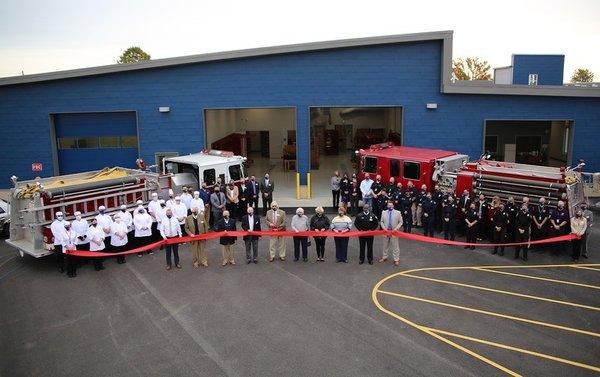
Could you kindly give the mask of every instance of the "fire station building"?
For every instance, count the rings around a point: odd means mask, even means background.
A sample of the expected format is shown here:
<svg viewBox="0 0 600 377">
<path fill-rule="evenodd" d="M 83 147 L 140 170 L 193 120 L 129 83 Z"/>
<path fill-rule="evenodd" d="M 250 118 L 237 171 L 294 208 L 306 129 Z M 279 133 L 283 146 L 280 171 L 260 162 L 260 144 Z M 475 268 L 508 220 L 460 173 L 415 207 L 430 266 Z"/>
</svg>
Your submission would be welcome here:
<svg viewBox="0 0 600 377">
<path fill-rule="evenodd" d="M 163 157 L 192 153 L 207 148 L 224 149 L 248 156 L 250 171 L 258 175 L 266 171 L 286 173 L 300 172 L 303 180 L 308 172 L 327 181 L 333 170 L 351 171 L 354 151 L 389 138 L 402 145 L 438 148 L 467 154 L 474 160 L 486 151 L 493 159 L 549 166 L 573 166 L 582 158 L 586 161 L 585 171 L 600 171 L 600 86 L 594 85 L 563 85 L 564 55 L 513 55 L 511 66 L 494 69 L 494 81 L 452 81 L 452 31 L 444 31 L 302 44 L 215 53 L 5 78 L 0 79 L 0 136 L 3 148 L 0 160 L 0 188 L 10 187 L 10 176 L 17 175 L 20 180 L 99 169 L 106 166 L 134 167 L 136 158 L 142 157 L 148 165 L 160 162 Z"/>
</svg>

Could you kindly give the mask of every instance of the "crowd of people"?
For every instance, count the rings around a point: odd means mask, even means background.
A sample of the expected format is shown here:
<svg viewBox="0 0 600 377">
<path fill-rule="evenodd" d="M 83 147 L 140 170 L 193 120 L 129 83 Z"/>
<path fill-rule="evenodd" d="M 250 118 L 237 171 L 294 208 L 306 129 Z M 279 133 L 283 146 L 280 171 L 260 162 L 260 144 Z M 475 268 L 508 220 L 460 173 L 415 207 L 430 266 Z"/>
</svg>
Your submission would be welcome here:
<svg viewBox="0 0 600 377">
<path fill-rule="evenodd" d="M 368 173 L 360 183 L 356 176 L 335 172 L 331 179 L 332 205 L 338 214 L 330 219 L 321 206 L 309 220 L 302 207 L 297 209 L 291 220 L 290 226 L 293 233 L 306 231 L 344 233 L 354 229 L 360 232 L 381 229 L 411 233 L 416 228 L 421 228 L 424 236 L 434 237 L 439 233 L 446 240 L 454 241 L 457 235 L 466 237 L 467 248 L 474 249 L 476 243 L 486 240 L 499 246 L 494 247 L 492 254 L 504 255 L 505 243 L 522 243 L 515 247 L 514 258 L 528 259 L 529 241 L 573 233 L 580 237 L 572 241 L 572 260 L 577 261 L 581 255 L 587 259 L 587 245 L 594 216 L 584 203 L 570 216 L 564 199 L 558 201 L 556 208 L 549 207 L 543 197 L 535 206 L 525 196 L 518 206 L 512 196 L 503 203 L 497 195 L 489 200 L 482 194 L 474 198 L 466 189 L 459 199 L 451 192 L 443 192 L 437 185 L 431 191 L 424 185 L 418 190 L 410 180 L 405 188 L 392 177 L 385 184 L 378 174 L 373 181 Z M 203 234 L 209 232 L 244 230 L 250 232 L 265 230 L 279 231 L 287 229 L 286 214 L 273 199 L 275 185 L 268 173 L 259 182 L 254 175 L 237 186 L 233 180 L 226 185 L 218 178 L 211 191 L 204 182 L 198 192 L 183 186 L 181 194 L 176 196 L 171 189 L 167 200 L 160 199 L 158 193 L 153 193 L 146 207 L 140 199 L 132 211 L 124 204 L 111 217 L 104 206 L 98 207 L 98 213 L 88 221 L 77 211 L 73 222 L 66 221 L 63 213 L 57 212 L 51 226 L 58 269 L 75 278 L 78 259 L 66 252 L 72 250 L 115 252 L 130 250 L 162 240 Z M 384 235 L 380 262 L 386 262 L 390 256 L 397 267 L 400 257 L 399 238 Z M 193 267 L 208 267 L 206 240 L 189 241 Z M 236 265 L 234 247 L 237 237 L 224 235 L 219 238 L 223 266 Z M 286 244 L 283 236 L 269 236 L 269 262 L 286 259 Z M 259 236 L 250 233 L 242 237 L 245 247 L 246 263 L 258 263 Z M 373 250 L 374 236 L 359 236 L 359 262 L 373 264 Z M 311 244 L 308 236 L 293 236 L 294 261 L 308 261 L 308 249 Z M 165 248 L 166 269 L 181 268 L 177 243 L 166 243 Z M 349 237 L 334 237 L 336 263 L 347 263 Z M 325 262 L 325 236 L 314 236 L 317 262 Z M 535 248 L 541 252 L 550 247 L 556 255 L 566 249 L 564 241 Z M 91 258 L 96 271 L 104 269 L 103 257 Z M 116 259 L 119 264 L 127 262 L 125 256 L 119 255 Z M 263 222 L 258 210 L 261 201 Z"/>
</svg>

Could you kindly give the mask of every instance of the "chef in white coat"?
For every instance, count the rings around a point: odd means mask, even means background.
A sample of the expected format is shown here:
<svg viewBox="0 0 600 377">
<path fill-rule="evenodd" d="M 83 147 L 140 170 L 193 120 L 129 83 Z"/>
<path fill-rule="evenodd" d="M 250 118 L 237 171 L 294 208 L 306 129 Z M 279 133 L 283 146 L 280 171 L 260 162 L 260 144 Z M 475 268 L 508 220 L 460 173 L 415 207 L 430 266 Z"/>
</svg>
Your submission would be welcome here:
<svg viewBox="0 0 600 377">
<path fill-rule="evenodd" d="M 76 211 L 74 214 L 75 216 L 75 220 L 71 222 L 71 229 L 76 233 L 77 239 L 76 244 L 77 250 L 81 250 L 88 251 L 90 246 L 89 243 L 90 242 L 87 236 L 88 231 L 89 227 L 87 220 L 83 219 L 80 211 Z"/>
<path fill-rule="evenodd" d="M 57 266 L 60 272 L 60 273 L 64 273 L 65 268 L 64 261 L 64 256 L 62 248 L 62 243 L 61 238 L 64 231 L 64 225 L 65 221 L 63 213 L 59 211 L 60 212 L 56 212 L 54 221 L 51 223 L 50 227 L 53 237 L 53 241 L 54 253 L 56 257 Z"/>
<path fill-rule="evenodd" d="M 105 233 L 98 223 L 98 218 L 93 218 L 89 227 L 87 236 L 90 241 L 90 251 L 105 251 Z M 93 258 L 94 268 L 97 271 L 104 269 L 103 262 L 103 258 Z"/>
<path fill-rule="evenodd" d="M 114 215 L 114 220 L 111 226 L 111 240 L 110 240 L 113 252 L 118 252 L 125 251 L 127 248 L 128 238 L 127 225 L 122 221 L 120 212 Z M 117 256 L 117 263 L 121 264 L 125 262 L 125 256 L 121 255 L 122 256 Z"/>
<path fill-rule="evenodd" d="M 134 235 L 135 240 L 134 244 L 136 248 L 144 246 L 152 242 L 152 218 L 146 211 L 142 206 L 142 208 L 138 207 L 134 216 L 134 220 L 133 220 L 135 228 Z M 137 253 L 138 257 L 142 257 L 142 253 Z M 149 254 L 153 254 L 153 250 L 149 250 Z"/>
<path fill-rule="evenodd" d="M 77 239 L 77 234 L 71 227 L 71 223 L 65 220 L 63 230 L 61 235 L 62 251 L 65 256 L 66 260 L 67 271 L 67 275 L 70 279 L 76 277 L 76 258 L 68 254 L 69 251 L 74 251 L 78 248 L 76 247 Z"/>
<path fill-rule="evenodd" d="M 98 214 L 96 217 L 98 223 L 98 227 L 104 231 L 104 238 L 107 245 L 110 245 L 111 228 L 112 220 L 111 216 L 106 213 L 106 207 L 101 205 L 98 209 Z"/>
<path fill-rule="evenodd" d="M 172 208 L 171 206 L 172 211 L 172 215 L 176 218 L 180 226 L 180 229 L 182 234 L 186 231 L 184 230 L 185 220 L 188 214 L 188 209 L 182 201 L 180 197 L 176 195 L 175 200 L 175 204 Z"/>
</svg>

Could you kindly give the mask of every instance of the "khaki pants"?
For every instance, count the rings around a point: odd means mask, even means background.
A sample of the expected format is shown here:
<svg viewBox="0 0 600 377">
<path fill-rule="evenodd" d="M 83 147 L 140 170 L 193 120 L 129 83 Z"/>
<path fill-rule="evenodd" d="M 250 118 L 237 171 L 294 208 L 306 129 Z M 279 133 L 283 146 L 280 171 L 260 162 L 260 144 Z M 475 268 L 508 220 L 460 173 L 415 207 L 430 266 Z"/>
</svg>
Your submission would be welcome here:
<svg viewBox="0 0 600 377">
<path fill-rule="evenodd" d="M 413 203 L 411 208 L 412 216 L 412 225 L 415 226 L 422 226 L 421 218 L 422 214 L 422 206 L 420 206 L 416 203 Z"/>
<path fill-rule="evenodd" d="M 222 245 L 222 255 L 223 263 L 227 263 L 234 262 L 234 252 L 232 248 L 233 245 Z"/>
<path fill-rule="evenodd" d="M 274 258 L 278 252 L 279 257 L 281 258 L 285 258 L 285 241 L 283 237 L 271 237 L 269 241 L 269 248 L 270 258 Z"/>
<path fill-rule="evenodd" d="M 192 241 L 194 242 L 190 242 L 190 247 L 194 264 L 198 263 L 202 265 L 207 264 L 207 253 L 205 245 L 206 241 Z"/>
<path fill-rule="evenodd" d="M 384 244 L 383 245 L 383 250 L 382 257 L 383 259 L 387 259 L 390 252 L 392 254 L 394 261 L 399 261 L 399 245 L 398 238 L 396 237 L 384 237 L 383 240 Z"/>
<path fill-rule="evenodd" d="M 211 212 L 210 208 L 208 204 L 205 204 L 204 212 L 204 216 L 206 224 L 209 224 L 211 213 Z"/>
</svg>

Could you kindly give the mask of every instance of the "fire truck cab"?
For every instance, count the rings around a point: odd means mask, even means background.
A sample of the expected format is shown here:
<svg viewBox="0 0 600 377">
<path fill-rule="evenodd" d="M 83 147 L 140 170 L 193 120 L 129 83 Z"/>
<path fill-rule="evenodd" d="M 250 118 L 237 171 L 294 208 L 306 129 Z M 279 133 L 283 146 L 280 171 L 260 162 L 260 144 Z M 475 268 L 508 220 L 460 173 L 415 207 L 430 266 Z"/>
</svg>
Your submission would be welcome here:
<svg viewBox="0 0 600 377">
<path fill-rule="evenodd" d="M 162 171 L 165 173 L 161 176 L 161 187 L 168 190 L 169 188 L 176 192 L 180 192 L 182 186 L 192 187 L 197 190 L 205 182 L 209 188 L 215 185 L 217 177 L 221 178 L 222 183 L 226 184 L 232 179 L 237 185 L 247 178 L 244 165 L 246 157 L 235 155 L 231 152 L 216 150 L 205 150 L 198 153 L 182 156 L 166 158 L 163 161 Z"/>
<path fill-rule="evenodd" d="M 400 146 L 395 146 L 392 142 L 373 145 L 368 149 L 361 149 L 356 152 L 358 156 L 358 177 L 361 181 L 367 172 L 373 177 L 379 173 L 385 183 L 393 176 L 398 184 L 399 181 L 405 188 L 409 180 L 419 189 L 424 183 L 430 190 L 439 177 L 443 172 L 456 171 L 468 162 L 468 156 L 449 151 L 434 149 L 430 149 Z"/>
</svg>

